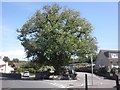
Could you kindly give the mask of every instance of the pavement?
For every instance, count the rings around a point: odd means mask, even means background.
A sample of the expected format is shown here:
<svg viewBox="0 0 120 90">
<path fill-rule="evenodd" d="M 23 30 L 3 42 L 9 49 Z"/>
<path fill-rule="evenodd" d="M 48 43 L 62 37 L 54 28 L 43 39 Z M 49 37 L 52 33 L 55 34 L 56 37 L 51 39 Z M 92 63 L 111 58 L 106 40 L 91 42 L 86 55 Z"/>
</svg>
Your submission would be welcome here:
<svg viewBox="0 0 120 90">
<path fill-rule="evenodd" d="M 92 74 L 91 73 L 77 72 L 78 75 L 77 76 L 78 80 L 80 80 L 81 84 L 83 84 L 83 86 L 85 86 L 85 78 L 85 74 L 87 74 L 88 82 L 88 87 L 91 88 L 114 88 L 116 85 L 116 81 L 114 80 L 106 79 L 103 77 L 98 76 L 94 74 L 93 75 L 93 79 L 92 78 Z M 81 82 L 84 82 L 84 83 L 83 83 Z M 92 82 L 93 81 L 93 84 Z"/>
</svg>

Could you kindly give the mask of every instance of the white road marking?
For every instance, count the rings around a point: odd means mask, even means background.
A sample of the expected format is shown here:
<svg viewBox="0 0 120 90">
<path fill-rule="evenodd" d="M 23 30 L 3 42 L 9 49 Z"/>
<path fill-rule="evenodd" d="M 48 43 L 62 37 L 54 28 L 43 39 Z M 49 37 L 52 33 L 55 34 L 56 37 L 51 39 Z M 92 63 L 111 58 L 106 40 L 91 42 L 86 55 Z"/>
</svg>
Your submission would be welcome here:
<svg viewBox="0 0 120 90">
<path fill-rule="evenodd" d="M 84 86 L 84 84 L 79 85 L 82 86 Z"/>
<path fill-rule="evenodd" d="M 61 85 L 57 83 L 49 83 L 60 88 L 65 88 L 65 86 L 63 85 Z"/>
</svg>

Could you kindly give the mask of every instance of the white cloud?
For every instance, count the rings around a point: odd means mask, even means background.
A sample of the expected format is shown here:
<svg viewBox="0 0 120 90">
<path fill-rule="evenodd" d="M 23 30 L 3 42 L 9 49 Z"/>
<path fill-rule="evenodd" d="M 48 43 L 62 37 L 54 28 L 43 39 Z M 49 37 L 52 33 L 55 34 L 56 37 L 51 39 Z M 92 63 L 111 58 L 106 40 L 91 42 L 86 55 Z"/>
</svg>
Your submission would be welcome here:
<svg viewBox="0 0 120 90">
<path fill-rule="evenodd" d="M 24 55 L 25 54 L 23 50 L 14 50 L 16 51 L 12 51 L 4 52 L 4 55 L 13 56 L 17 56 Z"/>
<path fill-rule="evenodd" d="M 25 54 L 24 50 L 23 50 L 17 49 L 19 50 L 7 51 L 0 52 L 0 56 L 3 56 L 1 57 L 6 56 L 7 56 L 11 59 L 16 58 L 20 59 L 24 59 L 25 61 Z"/>
</svg>

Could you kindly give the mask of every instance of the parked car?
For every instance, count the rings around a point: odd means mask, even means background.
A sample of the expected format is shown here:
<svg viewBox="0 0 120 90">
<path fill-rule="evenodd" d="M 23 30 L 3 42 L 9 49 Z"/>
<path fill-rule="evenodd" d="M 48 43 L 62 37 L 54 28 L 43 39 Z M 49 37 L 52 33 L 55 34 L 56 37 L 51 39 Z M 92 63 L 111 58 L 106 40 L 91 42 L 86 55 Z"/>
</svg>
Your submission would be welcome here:
<svg viewBox="0 0 120 90">
<path fill-rule="evenodd" d="M 24 71 L 23 76 L 24 77 L 29 77 L 30 75 L 29 71 Z"/>
</svg>

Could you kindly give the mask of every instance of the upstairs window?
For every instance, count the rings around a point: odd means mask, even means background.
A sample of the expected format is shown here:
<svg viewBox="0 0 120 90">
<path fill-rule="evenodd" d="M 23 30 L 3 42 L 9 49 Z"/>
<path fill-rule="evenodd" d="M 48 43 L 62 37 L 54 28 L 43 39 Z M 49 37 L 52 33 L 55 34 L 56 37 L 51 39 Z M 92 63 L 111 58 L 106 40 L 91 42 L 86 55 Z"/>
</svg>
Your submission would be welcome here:
<svg viewBox="0 0 120 90">
<path fill-rule="evenodd" d="M 116 53 L 111 53 L 111 58 L 118 58 L 118 54 Z"/>
</svg>

